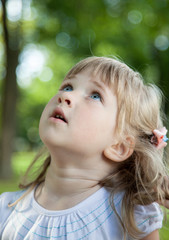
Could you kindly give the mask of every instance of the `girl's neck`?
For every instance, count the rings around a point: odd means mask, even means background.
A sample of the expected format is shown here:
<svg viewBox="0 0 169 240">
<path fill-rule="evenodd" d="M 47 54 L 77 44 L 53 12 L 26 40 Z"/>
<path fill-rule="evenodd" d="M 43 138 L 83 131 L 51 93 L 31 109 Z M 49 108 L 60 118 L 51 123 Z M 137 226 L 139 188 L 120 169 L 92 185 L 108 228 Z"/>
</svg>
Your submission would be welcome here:
<svg viewBox="0 0 169 240">
<path fill-rule="evenodd" d="M 57 159 L 51 159 L 51 163 L 48 169 L 44 183 L 39 186 L 35 194 L 36 199 L 40 205 L 49 210 L 61 210 L 73 207 L 74 206 L 82 201 L 98 190 L 101 187 L 99 183 L 101 179 L 105 177 L 110 174 L 110 169 L 112 169 L 112 165 L 108 164 L 106 168 L 96 166 L 96 164 L 88 164 L 95 161 L 94 159 L 76 159 L 78 163 L 79 161 L 83 163 L 82 165 L 78 164 L 75 164 L 75 159 L 71 160 L 70 155 L 67 163 L 62 155 L 62 162 Z M 85 166 L 84 161 L 86 164 Z"/>
<path fill-rule="evenodd" d="M 91 170 L 75 169 L 66 169 L 62 168 L 56 169 L 51 165 L 49 168 L 44 182 L 40 185 L 35 194 L 36 199 L 40 205 L 49 210 L 61 210 L 73 207 L 74 206 L 82 201 L 95 192 L 100 188 L 99 179 L 94 179 L 95 172 Z M 93 177 L 88 177 L 90 172 L 90 175 Z"/>
</svg>

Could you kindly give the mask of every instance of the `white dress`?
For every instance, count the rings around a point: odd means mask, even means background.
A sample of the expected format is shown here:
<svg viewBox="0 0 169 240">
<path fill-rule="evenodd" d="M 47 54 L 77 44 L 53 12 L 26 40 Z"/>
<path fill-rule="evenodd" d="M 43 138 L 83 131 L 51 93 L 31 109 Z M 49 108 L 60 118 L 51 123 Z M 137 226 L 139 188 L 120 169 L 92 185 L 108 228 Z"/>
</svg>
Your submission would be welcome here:
<svg viewBox="0 0 169 240">
<path fill-rule="evenodd" d="M 45 209 L 37 203 L 34 197 L 34 190 L 25 197 L 15 206 L 9 208 L 8 204 L 13 202 L 23 194 L 23 191 L 4 193 L 0 196 L 0 240 L 47 240 L 45 239 L 55 240 L 123 240 L 123 231 L 119 222 L 115 214 L 110 205 L 109 199 L 110 195 L 109 191 L 103 187 L 86 199 L 74 207 L 65 210 L 57 211 L 51 211 Z M 143 236 L 147 235 L 153 231 L 162 227 L 162 222 L 163 216 L 158 204 L 154 203 L 148 206 L 137 206 L 135 210 L 135 217 L 138 228 L 144 232 Z M 120 213 L 121 203 L 123 197 L 123 193 L 115 194 L 114 202 L 117 212 Z"/>
</svg>

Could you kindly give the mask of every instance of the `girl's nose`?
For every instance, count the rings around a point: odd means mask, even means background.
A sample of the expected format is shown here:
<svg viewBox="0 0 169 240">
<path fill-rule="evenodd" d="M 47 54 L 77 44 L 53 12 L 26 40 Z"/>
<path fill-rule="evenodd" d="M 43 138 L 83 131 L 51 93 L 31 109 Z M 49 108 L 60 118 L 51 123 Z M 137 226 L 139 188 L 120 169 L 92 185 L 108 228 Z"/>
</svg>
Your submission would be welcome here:
<svg viewBox="0 0 169 240">
<path fill-rule="evenodd" d="M 68 105 L 70 108 L 71 106 L 72 101 L 70 97 L 70 96 L 67 95 L 69 94 L 63 94 L 59 96 L 58 99 L 58 103 L 60 103 Z"/>
</svg>

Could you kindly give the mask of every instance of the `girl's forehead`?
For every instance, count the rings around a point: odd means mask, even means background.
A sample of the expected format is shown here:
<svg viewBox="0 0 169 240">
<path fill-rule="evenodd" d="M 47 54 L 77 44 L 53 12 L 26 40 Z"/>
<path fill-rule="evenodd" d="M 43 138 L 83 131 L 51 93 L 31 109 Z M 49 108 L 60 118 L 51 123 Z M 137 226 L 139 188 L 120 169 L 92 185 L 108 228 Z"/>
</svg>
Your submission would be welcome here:
<svg viewBox="0 0 169 240">
<path fill-rule="evenodd" d="M 65 78 L 63 81 L 63 83 L 73 81 L 80 81 L 82 83 L 84 81 L 88 81 L 89 85 L 92 87 L 96 87 L 104 92 L 108 91 L 106 89 L 111 89 L 113 96 L 115 93 L 114 89 L 115 90 L 111 81 L 106 81 L 106 79 L 98 72 L 93 72 L 90 70 L 83 70 L 83 71 L 76 73 L 78 74 L 73 74 L 66 77 Z"/>
<path fill-rule="evenodd" d="M 74 73 L 67 74 L 64 80 L 63 81 L 67 80 L 71 80 L 76 79 L 77 81 L 79 76 L 84 76 L 84 82 L 85 80 L 85 76 L 87 75 L 90 79 L 91 83 L 93 81 L 107 86 L 112 87 L 113 83 L 111 77 L 107 74 L 104 72 L 97 70 L 96 72 L 95 69 L 94 69 L 90 67 L 91 68 L 87 68 L 78 72 Z"/>
</svg>

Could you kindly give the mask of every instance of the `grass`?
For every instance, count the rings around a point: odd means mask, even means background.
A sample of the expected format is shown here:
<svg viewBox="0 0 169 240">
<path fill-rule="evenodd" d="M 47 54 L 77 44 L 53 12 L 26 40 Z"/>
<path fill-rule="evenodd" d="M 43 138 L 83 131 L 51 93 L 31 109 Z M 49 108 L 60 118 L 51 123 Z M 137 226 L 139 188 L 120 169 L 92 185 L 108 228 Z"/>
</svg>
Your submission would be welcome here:
<svg viewBox="0 0 169 240">
<path fill-rule="evenodd" d="M 13 153 L 12 166 L 14 174 L 13 178 L 10 180 L 0 180 L 0 193 L 10 191 L 17 191 L 18 189 L 18 185 L 20 178 L 24 173 L 27 168 L 33 159 L 35 155 L 35 153 L 33 152 L 21 152 L 17 153 Z M 163 227 L 164 228 L 160 229 L 160 240 L 169 240 L 169 209 L 167 212 L 167 219 L 165 223 L 164 221 Z"/>
</svg>

